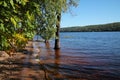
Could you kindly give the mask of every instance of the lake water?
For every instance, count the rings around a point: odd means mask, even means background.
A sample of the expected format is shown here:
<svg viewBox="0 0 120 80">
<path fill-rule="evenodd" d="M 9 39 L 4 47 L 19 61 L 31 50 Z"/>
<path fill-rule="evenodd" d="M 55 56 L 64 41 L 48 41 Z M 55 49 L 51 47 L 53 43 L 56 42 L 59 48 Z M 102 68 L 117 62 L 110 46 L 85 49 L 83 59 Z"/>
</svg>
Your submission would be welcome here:
<svg viewBox="0 0 120 80">
<path fill-rule="evenodd" d="M 52 40 L 51 39 L 50 44 L 46 44 L 46 45 L 42 43 L 38 44 L 41 46 L 41 55 L 40 59 L 44 61 L 45 65 L 49 71 L 48 71 L 52 77 L 57 80 L 57 79 L 64 80 L 120 80 L 120 32 L 64 32 L 60 33 L 60 41 L 61 49 L 56 51 L 52 48 L 54 48 L 54 41 Z"/>
</svg>

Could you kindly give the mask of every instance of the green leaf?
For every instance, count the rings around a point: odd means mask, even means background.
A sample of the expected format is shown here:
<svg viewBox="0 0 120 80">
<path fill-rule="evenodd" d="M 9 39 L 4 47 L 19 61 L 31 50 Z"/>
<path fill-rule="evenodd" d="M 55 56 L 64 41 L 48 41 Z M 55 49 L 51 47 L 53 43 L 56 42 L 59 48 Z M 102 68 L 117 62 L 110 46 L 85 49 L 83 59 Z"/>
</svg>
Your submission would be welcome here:
<svg viewBox="0 0 120 80">
<path fill-rule="evenodd" d="M 29 11 L 27 11 L 26 15 L 29 20 L 31 19 L 30 16 Z"/>
<path fill-rule="evenodd" d="M 17 3 L 20 3 L 20 0 L 16 0 Z"/>
<path fill-rule="evenodd" d="M 16 13 L 19 13 L 14 9 L 13 11 Z"/>
<path fill-rule="evenodd" d="M 4 20 L 0 19 L 0 23 L 3 23 L 3 21 Z"/>
<path fill-rule="evenodd" d="M 26 5 L 27 2 L 29 2 L 29 0 L 21 0 L 21 2 L 23 6 Z"/>
<path fill-rule="evenodd" d="M 4 24 L 1 23 L 0 26 L 0 30 L 4 32 L 5 31 Z"/>
<path fill-rule="evenodd" d="M 29 11 L 27 11 L 26 15 L 29 21 L 34 21 L 34 15 L 29 13 Z"/>
<path fill-rule="evenodd" d="M 14 26 L 15 28 L 17 24 L 14 18 L 11 17 L 10 19 Z"/>
<path fill-rule="evenodd" d="M 0 1 L 0 6 L 3 2 L 4 1 Z"/>
<path fill-rule="evenodd" d="M 10 3 L 13 8 L 14 9 L 15 9 L 13 0 L 10 0 Z"/>
<path fill-rule="evenodd" d="M 6 7 L 7 7 L 7 2 L 6 4 L 5 0 L 3 6 Z"/>
</svg>

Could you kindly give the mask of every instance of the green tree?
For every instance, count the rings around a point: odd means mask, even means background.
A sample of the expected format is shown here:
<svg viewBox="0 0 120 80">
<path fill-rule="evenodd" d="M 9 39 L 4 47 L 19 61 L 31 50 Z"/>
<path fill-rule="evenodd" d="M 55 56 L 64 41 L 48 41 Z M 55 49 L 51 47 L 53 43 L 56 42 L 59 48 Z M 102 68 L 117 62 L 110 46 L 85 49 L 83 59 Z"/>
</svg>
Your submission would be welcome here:
<svg viewBox="0 0 120 80">
<path fill-rule="evenodd" d="M 62 12 L 66 12 L 69 7 L 72 6 L 77 6 L 78 0 L 58 0 L 60 1 L 56 1 L 55 4 L 57 6 L 56 11 L 57 18 L 56 29 L 57 29 L 56 32 L 55 44 L 54 49 L 59 49 L 60 47 L 60 39 L 59 38 L 60 28 L 61 16 Z"/>
<path fill-rule="evenodd" d="M 34 30 L 37 24 L 36 23 L 36 16 L 38 15 L 40 16 L 39 4 L 38 2 L 40 1 L 36 0 L 4 0 L 0 1 L 0 9 L 1 7 L 0 14 L 0 50 L 5 50 L 16 49 L 20 47 L 25 47 L 22 45 L 25 45 L 28 39 L 32 38 L 32 36 L 35 32 Z"/>
<path fill-rule="evenodd" d="M 55 47 L 53 48 L 58 49 L 60 48 L 59 37 L 60 28 L 61 14 L 62 12 L 66 12 L 69 6 L 77 6 L 77 2 L 79 1 L 75 0 L 41 0 L 42 4 L 41 2 L 40 9 L 42 16 L 39 16 L 37 20 L 37 22 L 38 22 L 40 23 L 37 29 L 36 28 L 37 32 L 38 35 L 39 33 L 40 37 L 41 35 L 43 39 L 47 40 L 51 38 L 54 34 L 55 32 Z"/>
<path fill-rule="evenodd" d="M 55 7 L 53 6 L 54 4 L 52 0 L 42 0 L 42 2 L 40 6 L 40 9 L 42 16 L 39 16 L 37 19 L 37 21 L 39 24 L 36 30 L 37 30 L 37 34 L 39 35 L 44 39 L 46 40 L 44 41 L 47 41 L 53 37 L 56 29 L 55 27 L 56 21 Z"/>
</svg>

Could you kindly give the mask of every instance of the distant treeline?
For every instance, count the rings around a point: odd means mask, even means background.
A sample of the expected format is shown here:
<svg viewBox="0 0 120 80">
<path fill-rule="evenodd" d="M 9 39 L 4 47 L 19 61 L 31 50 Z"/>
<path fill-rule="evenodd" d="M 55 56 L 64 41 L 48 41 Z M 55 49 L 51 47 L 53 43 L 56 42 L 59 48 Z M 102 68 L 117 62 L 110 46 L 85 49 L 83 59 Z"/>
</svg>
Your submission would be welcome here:
<svg viewBox="0 0 120 80">
<path fill-rule="evenodd" d="M 120 31 L 120 22 L 114 22 L 116 23 L 102 24 L 98 25 L 94 25 L 82 26 L 84 27 L 80 26 L 71 27 L 61 28 L 60 31 L 63 32 L 97 32 L 110 31 Z"/>
</svg>

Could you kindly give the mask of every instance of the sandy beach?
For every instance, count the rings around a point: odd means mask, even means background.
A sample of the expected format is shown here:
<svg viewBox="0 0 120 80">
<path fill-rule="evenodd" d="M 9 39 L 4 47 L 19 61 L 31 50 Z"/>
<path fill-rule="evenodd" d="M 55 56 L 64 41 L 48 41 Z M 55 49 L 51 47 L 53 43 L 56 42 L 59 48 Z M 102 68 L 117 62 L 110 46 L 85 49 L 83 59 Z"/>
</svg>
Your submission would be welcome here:
<svg viewBox="0 0 120 80">
<path fill-rule="evenodd" d="M 36 59 L 36 56 L 33 56 L 33 42 L 31 41 L 29 41 L 24 50 L 23 50 L 19 52 L 13 53 L 15 54 L 11 57 L 8 56 L 10 55 L 7 55 L 4 51 L 0 51 L 0 80 L 44 80 L 48 79 L 46 77 L 46 72 L 45 74 L 44 70 L 39 62 L 40 61 Z"/>
</svg>

